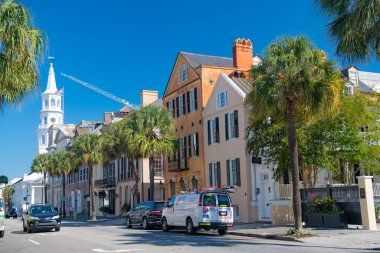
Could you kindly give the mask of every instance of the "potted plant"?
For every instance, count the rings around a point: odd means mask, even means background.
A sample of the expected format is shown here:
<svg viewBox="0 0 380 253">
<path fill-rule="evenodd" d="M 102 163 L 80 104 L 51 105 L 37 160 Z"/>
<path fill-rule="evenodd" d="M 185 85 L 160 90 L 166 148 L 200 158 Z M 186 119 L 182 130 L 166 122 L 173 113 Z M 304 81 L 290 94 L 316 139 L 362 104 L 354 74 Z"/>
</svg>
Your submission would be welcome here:
<svg viewBox="0 0 380 253">
<path fill-rule="evenodd" d="M 380 220 L 380 205 L 375 205 L 375 215 L 377 220 Z"/>
<path fill-rule="evenodd" d="M 306 226 L 317 227 L 324 227 L 347 228 L 347 222 L 346 217 L 343 211 L 339 210 L 339 209 L 336 205 L 334 200 L 330 197 L 326 197 L 322 199 L 319 198 L 315 195 L 313 195 L 311 201 L 307 203 L 306 222 Z"/>
<path fill-rule="evenodd" d="M 107 206 L 103 206 L 99 208 L 99 211 L 103 213 L 103 217 L 104 216 L 108 213 L 109 213 L 111 209 L 109 209 L 111 208 Z"/>
<path fill-rule="evenodd" d="M 131 209 L 131 205 L 127 203 L 124 203 L 123 207 L 122 205 L 122 210 L 123 214 L 125 214 Z"/>
</svg>

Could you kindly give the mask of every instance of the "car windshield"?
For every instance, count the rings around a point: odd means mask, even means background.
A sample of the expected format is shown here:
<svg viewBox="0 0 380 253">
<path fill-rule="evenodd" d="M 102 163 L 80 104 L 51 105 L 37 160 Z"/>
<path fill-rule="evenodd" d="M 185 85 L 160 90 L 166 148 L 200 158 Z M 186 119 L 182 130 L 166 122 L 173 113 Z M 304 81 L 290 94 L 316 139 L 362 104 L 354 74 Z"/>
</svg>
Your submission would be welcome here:
<svg viewBox="0 0 380 253">
<path fill-rule="evenodd" d="M 164 209 L 164 202 L 158 202 L 156 203 L 155 204 L 155 208 L 154 209 L 159 211 Z"/>
<path fill-rule="evenodd" d="M 35 207 L 31 207 L 30 213 L 31 215 L 42 214 L 51 214 L 55 213 L 55 211 L 53 207 L 47 206 L 33 206 Z"/>
<path fill-rule="evenodd" d="M 203 206 L 216 206 L 216 199 L 215 195 L 211 193 L 208 193 L 204 195 L 203 200 Z"/>
<path fill-rule="evenodd" d="M 230 207 L 230 201 L 228 195 L 220 194 L 218 194 L 218 205 L 221 207 Z"/>
</svg>

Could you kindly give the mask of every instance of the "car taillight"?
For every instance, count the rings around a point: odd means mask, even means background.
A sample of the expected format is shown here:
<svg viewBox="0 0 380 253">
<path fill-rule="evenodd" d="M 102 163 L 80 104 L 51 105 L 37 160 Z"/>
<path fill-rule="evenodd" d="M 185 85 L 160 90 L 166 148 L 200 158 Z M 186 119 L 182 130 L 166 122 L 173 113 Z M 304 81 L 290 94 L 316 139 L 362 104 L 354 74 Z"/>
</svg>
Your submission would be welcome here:
<svg viewBox="0 0 380 253">
<path fill-rule="evenodd" d="M 150 214 L 153 215 L 161 215 L 162 213 L 162 211 L 151 211 Z"/>
</svg>

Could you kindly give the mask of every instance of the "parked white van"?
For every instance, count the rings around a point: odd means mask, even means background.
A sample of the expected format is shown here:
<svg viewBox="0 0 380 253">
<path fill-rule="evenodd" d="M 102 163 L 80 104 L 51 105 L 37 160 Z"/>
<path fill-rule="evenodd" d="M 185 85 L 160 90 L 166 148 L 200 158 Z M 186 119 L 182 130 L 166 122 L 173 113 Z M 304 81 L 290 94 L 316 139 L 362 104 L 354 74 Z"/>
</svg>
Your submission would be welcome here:
<svg viewBox="0 0 380 253">
<path fill-rule="evenodd" d="M 203 229 L 207 231 L 211 229 L 217 229 L 220 235 L 226 235 L 228 228 L 233 226 L 233 208 L 230 197 L 226 191 L 213 190 L 211 191 L 206 191 L 199 193 L 190 193 L 173 196 L 169 202 L 167 202 L 162 214 L 162 229 L 166 232 L 173 228 L 180 227 L 185 227 L 188 234 L 193 234 L 198 230 Z"/>
</svg>

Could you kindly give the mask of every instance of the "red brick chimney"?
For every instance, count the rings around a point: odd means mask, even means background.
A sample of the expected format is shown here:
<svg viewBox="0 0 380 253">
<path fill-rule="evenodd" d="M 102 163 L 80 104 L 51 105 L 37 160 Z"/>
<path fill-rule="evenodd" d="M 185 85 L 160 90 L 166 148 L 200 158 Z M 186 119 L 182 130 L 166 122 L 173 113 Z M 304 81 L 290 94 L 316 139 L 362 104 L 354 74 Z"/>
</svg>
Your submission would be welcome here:
<svg viewBox="0 0 380 253">
<path fill-rule="evenodd" d="M 253 64 L 253 49 L 251 41 L 248 39 L 241 39 L 239 38 L 234 41 L 232 50 L 233 54 L 233 63 L 234 67 L 238 68 L 238 69 L 246 71 L 251 69 Z"/>
</svg>

